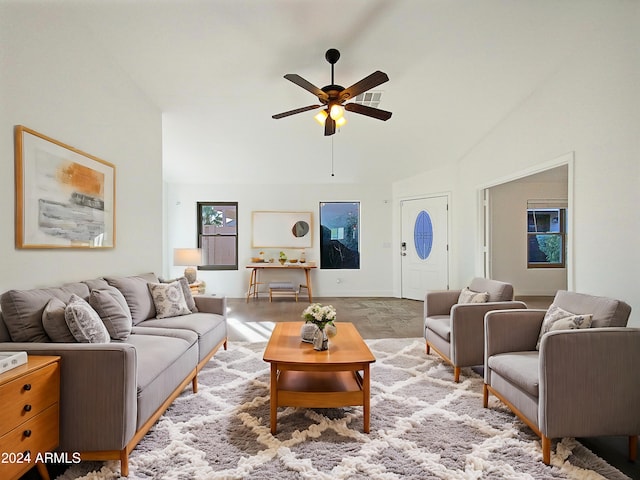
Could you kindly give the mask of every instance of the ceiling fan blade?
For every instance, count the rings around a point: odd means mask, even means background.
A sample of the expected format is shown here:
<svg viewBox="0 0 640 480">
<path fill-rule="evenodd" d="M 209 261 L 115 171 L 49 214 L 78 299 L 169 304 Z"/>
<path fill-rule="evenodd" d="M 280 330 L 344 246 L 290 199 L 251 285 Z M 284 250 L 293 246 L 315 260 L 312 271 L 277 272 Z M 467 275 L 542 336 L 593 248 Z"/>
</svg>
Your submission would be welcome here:
<svg viewBox="0 0 640 480">
<path fill-rule="evenodd" d="M 355 98 L 357 95 L 388 81 L 389 77 L 384 72 L 376 71 L 358 82 L 340 92 L 340 100 L 343 101 Z"/>
<path fill-rule="evenodd" d="M 325 121 L 325 130 L 324 134 L 325 136 L 329 136 L 334 134 L 336 130 L 336 123 L 334 119 L 329 116 L 328 116 Z"/>
<path fill-rule="evenodd" d="M 344 105 L 345 110 L 356 113 L 364 115 L 381 120 L 385 121 L 392 117 L 392 112 L 387 111 L 363 105 L 355 103 L 348 103 Z"/>
<path fill-rule="evenodd" d="M 284 75 L 285 80 L 286 79 L 301 87 L 315 95 L 322 101 L 325 103 L 328 101 L 328 95 L 322 90 L 297 74 L 288 74 Z"/>
<path fill-rule="evenodd" d="M 303 107 L 293 110 L 288 111 L 273 115 L 272 116 L 273 119 L 278 119 L 286 117 L 292 115 L 304 112 L 318 108 L 322 107 L 324 105 L 312 105 L 304 107 Z"/>
</svg>

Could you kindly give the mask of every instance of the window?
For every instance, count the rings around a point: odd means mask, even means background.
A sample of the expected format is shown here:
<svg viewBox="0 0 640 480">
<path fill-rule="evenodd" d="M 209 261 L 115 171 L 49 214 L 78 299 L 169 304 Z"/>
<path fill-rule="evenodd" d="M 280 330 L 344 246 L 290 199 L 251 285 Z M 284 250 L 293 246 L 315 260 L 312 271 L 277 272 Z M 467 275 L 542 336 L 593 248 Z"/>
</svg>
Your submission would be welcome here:
<svg viewBox="0 0 640 480">
<path fill-rule="evenodd" d="M 527 211 L 528 268 L 564 268 L 566 264 L 566 246 L 565 242 L 566 236 L 566 208 L 528 208 Z"/>
<path fill-rule="evenodd" d="M 360 202 L 322 202 L 320 206 L 320 218 L 321 230 L 320 247 L 321 269 L 360 269 L 359 242 L 359 222 Z"/>
<path fill-rule="evenodd" d="M 198 246 L 203 250 L 203 265 L 198 269 L 207 270 L 238 270 L 237 211 L 238 206 L 237 202 L 197 202 L 198 233 Z"/>
</svg>

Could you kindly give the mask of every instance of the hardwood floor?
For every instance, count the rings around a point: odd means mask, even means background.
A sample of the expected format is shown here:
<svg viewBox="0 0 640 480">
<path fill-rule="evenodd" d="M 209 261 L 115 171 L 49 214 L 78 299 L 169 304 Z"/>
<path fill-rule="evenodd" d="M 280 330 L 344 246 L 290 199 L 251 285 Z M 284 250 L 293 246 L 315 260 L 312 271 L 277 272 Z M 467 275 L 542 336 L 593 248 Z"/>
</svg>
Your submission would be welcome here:
<svg viewBox="0 0 640 480">
<path fill-rule="evenodd" d="M 331 304 L 336 308 L 338 322 L 352 322 L 364 339 L 423 337 L 422 317 L 423 313 L 423 302 L 396 298 L 371 298 L 367 297 L 349 298 L 328 297 L 314 299 L 314 303 Z M 268 341 L 274 323 L 286 321 L 302 321 L 302 312 L 309 304 L 302 296 L 297 303 L 292 297 L 279 297 L 270 302 L 268 298 L 251 299 L 247 304 L 246 299 L 228 298 L 228 317 L 230 341 Z"/>
</svg>

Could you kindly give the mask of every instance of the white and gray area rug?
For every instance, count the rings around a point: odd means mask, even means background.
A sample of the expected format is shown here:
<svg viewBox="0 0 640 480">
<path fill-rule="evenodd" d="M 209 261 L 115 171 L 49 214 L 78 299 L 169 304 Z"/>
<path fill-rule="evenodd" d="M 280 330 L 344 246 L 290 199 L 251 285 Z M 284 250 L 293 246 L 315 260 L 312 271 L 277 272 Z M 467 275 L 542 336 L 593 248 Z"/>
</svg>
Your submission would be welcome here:
<svg viewBox="0 0 640 480">
<path fill-rule="evenodd" d="M 452 370 L 434 355 L 426 355 L 423 339 L 383 339 L 366 341 L 378 360 L 372 366 L 371 429 L 369 434 L 362 433 L 362 409 L 358 407 L 339 409 L 279 409 L 277 435 L 270 434 L 269 413 L 269 365 L 261 360 L 266 343 L 231 343 L 228 351 L 219 351 L 199 375 L 199 392 L 195 395 L 187 388 L 131 454 L 129 479 L 190 479 L 381 479 L 604 479 L 629 479 L 572 438 L 553 444 L 552 466 L 542 464 L 539 439 L 493 397 L 489 409 L 482 408 L 482 378 L 470 370 L 464 370 L 459 385 L 452 382 Z M 119 462 L 77 464 L 60 476 L 59 480 L 104 480 L 119 478 Z"/>
</svg>

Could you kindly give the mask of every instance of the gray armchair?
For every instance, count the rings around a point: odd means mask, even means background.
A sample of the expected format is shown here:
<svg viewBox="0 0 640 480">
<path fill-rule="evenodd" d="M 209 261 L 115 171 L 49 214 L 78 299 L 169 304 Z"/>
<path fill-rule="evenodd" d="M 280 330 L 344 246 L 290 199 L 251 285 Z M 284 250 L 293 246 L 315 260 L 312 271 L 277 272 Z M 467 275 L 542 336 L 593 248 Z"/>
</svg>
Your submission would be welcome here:
<svg viewBox="0 0 640 480">
<path fill-rule="evenodd" d="M 426 349 L 428 355 L 432 349 L 446 361 L 454 367 L 454 381 L 459 382 L 461 368 L 482 365 L 484 361 L 484 315 L 489 311 L 499 309 L 522 309 L 527 307 L 523 302 L 513 301 L 513 286 L 508 283 L 482 278 L 474 278 L 468 288 L 474 292 L 487 292 L 489 301 L 482 303 L 457 303 L 462 290 L 430 291 L 426 293 L 424 305 L 424 322 Z"/>
<path fill-rule="evenodd" d="M 495 395 L 541 438 L 543 461 L 549 465 L 551 456 L 551 439 L 567 437 L 588 437 L 621 435 L 629 437 L 629 458 L 635 461 L 637 448 L 637 436 L 640 432 L 640 373 L 637 368 L 640 363 L 640 329 L 625 327 L 632 309 L 628 304 L 611 298 L 559 291 L 552 304 L 574 314 L 592 315 L 591 328 L 551 331 L 542 335 L 538 351 L 536 348 L 546 310 L 513 310 L 488 312 L 485 318 L 485 378 L 483 404 L 487 408 L 490 393 Z"/>
</svg>

